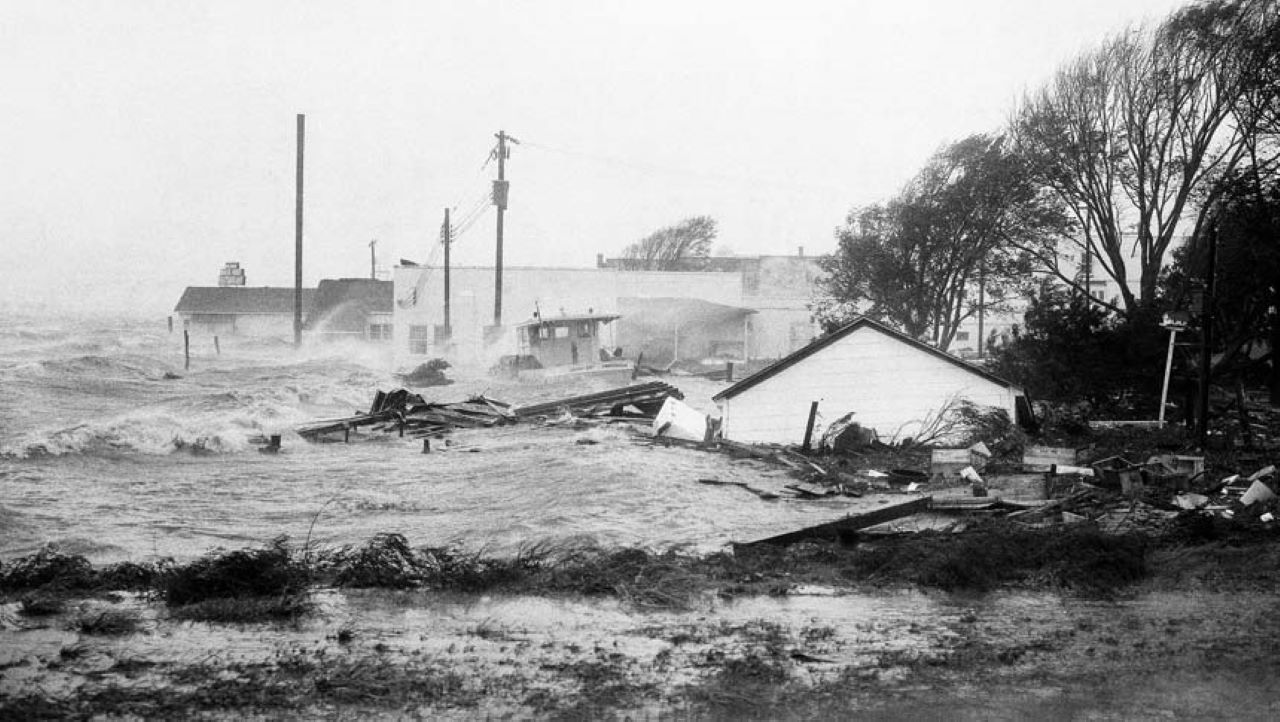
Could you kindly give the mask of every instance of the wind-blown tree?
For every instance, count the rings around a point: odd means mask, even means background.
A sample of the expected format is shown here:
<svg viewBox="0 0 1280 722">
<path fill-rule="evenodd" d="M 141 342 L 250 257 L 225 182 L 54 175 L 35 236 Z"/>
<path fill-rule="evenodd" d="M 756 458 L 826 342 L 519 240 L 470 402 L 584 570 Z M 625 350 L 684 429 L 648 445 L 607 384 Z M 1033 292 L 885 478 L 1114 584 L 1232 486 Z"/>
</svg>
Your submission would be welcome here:
<svg viewBox="0 0 1280 722">
<path fill-rule="evenodd" d="M 1025 289 L 1030 277 L 1027 256 L 1012 243 L 1014 238 L 1027 245 L 1046 244 L 1039 236 L 1063 234 L 1069 221 L 1040 195 L 1029 181 L 1019 158 L 1007 153 L 1003 137 L 978 134 L 943 147 L 896 197 L 886 203 L 852 210 L 844 227 L 837 230 L 838 249 L 823 260 L 825 297 L 816 304 L 815 315 L 829 331 L 859 312 L 897 327 L 913 337 L 932 339 L 940 349 L 948 349 L 960 324 L 981 311 L 995 309 Z"/>
<path fill-rule="evenodd" d="M 631 270 L 696 270 L 704 266 L 709 256 L 712 242 L 717 234 L 716 220 L 708 216 L 696 216 L 684 220 L 674 225 L 661 229 L 626 247 L 622 255 L 622 267 Z"/>
<path fill-rule="evenodd" d="M 1159 275 L 1175 238 L 1197 234 L 1222 187 L 1216 181 L 1234 171 L 1245 157 L 1259 114 L 1241 114 L 1241 101 L 1257 90 L 1258 69 L 1274 61 L 1275 4 L 1253 0 L 1215 0 L 1182 8 L 1153 31 L 1130 29 L 1063 67 L 1045 87 L 1024 99 L 1010 123 L 1017 152 L 1027 160 L 1037 180 L 1075 217 L 1080 233 L 1066 241 L 1074 260 L 1090 259 L 1119 284 L 1124 311 L 1130 314 L 1155 300 Z M 1052 243 L 1040 246 L 1022 245 L 1040 267 L 1079 289 L 1074 266 L 1065 263 L 1062 244 Z M 1128 281 L 1137 277 L 1139 293 L 1133 294 Z"/>
<path fill-rule="evenodd" d="M 1280 404 L 1280 374 L 1276 373 L 1275 352 L 1280 342 L 1280 240 L 1280 178 L 1272 174 L 1261 188 L 1255 187 L 1255 174 L 1246 170 L 1226 183 L 1221 200 L 1213 207 L 1209 229 L 1173 253 L 1174 261 L 1164 282 L 1172 298 L 1186 298 L 1193 283 L 1207 277 L 1209 234 L 1216 233 L 1214 313 L 1214 375 L 1266 377 L 1273 404 Z"/>
</svg>

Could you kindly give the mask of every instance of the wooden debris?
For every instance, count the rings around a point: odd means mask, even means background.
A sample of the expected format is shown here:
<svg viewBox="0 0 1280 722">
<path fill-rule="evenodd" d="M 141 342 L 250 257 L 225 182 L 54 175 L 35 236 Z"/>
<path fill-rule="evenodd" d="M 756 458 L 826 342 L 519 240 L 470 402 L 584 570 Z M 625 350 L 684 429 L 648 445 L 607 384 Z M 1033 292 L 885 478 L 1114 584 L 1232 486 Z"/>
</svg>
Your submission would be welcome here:
<svg viewBox="0 0 1280 722">
<path fill-rule="evenodd" d="M 902 503 L 884 507 L 867 513 L 846 516 L 830 522 L 746 543 L 740 546 L 751 546 L 763 544 L 778 545 L 786 545 L 807 540 L 839 540 L 847 537 L 856 531 L 929 510 L 932 498 L 926 496 Z"/>
<path fill-rule="evenodd" d="M 520 419 L 557 414 L 566 409 L 576 416 L 626 416 L 652 419 L 658 412 L 667 398 L 672 397 L 682 400 L 685 396 L 677 388 L 662 382 L 651 382 L 637 385 L 542 403 L 519 407 L 513 410 L 514 415 Z M 627 412 L 629 406 L 635 412 Z"/>
<path fill-rule="evenodd" d="M 712 485 L 733 486 L 740 487 L 754 494 L 763 500 L 775 500 L 781 497 L 778 494 L 771 492 L 755 488 L 744 482 L 723 481 L 715 479 L 701 478 L 697 482 L 704 484 Z"/>
<path fill-rule="evenodd" d="M 312 441 L 324 439 L 328 434 L 341 432 L 347 440 L 352 430 L 366 426 L 383 433 L 397 432 L 402 436 L 418 438 L 440 435 L 459 428 L 485 428 L 518 422 L 548 415 L 565 415 L 606 419 L 651 420 L 668 397 L 683 399 L 683 394 L 677 389 L 660 381 L 512 409 L 511 405 L 479 395 L 457 403 L 427 402 L 419 395 L 403 389 L 386 392 L 380 390 L 375 393 L 369 412 L 356 414 L 350 417 L 315 422 L 298 428 L 296 433 Z"/>
</svg>

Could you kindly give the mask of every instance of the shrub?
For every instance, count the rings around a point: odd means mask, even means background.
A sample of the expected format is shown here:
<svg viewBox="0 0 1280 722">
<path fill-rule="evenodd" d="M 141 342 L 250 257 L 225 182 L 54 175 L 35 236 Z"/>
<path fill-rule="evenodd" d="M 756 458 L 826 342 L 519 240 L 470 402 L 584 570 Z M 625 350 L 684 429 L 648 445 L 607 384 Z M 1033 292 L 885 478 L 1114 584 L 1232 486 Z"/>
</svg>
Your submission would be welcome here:
<svg viewBox="0 0 1280 722">
<path fill-rule="evenodd" d="M 287 538 L 282 536 L 260 549 L 230 551 L 214 550 L 192 563 L 167 570 L 161 577 L 158 591 L 170 606 L 179 606 L 214 599 L 278 596 L 305 594 L 311 576 L 305 566 L 295 561 L 287 544 Z"/>
<path fill-rule="evenodd" d="M 92 566 L 84 556 L 64 554 L 51 544 L 45 546 L 36 553 L 13 561 L 0 571 L 0 591 L 23 591 L 46 587 L 68 590 L 88 589 L 94 586 L 95 578 Z"/>
</svg>

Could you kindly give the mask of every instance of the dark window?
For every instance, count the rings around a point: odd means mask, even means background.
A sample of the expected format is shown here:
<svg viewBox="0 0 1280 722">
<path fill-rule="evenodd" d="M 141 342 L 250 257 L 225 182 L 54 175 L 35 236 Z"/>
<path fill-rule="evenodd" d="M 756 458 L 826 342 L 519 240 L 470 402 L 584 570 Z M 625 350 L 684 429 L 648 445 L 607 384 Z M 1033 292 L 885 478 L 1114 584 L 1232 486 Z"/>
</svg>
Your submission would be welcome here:
<svg viewBox="0 0 1280 722">
<path fill-rule="evenodd" d="M 415 326 L 409 327 L 409 353 L 417 355 L 425 355 L 429 353 L 429 346 L 432 330 L 432 326 Z"/>
</svg>

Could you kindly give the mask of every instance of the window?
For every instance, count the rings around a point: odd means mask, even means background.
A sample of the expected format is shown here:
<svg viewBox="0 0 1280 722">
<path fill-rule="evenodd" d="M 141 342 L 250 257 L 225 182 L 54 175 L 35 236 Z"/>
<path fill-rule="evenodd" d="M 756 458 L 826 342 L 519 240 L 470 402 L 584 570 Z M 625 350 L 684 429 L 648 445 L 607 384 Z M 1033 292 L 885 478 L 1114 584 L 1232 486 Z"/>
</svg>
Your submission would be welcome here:
<svg viewBox="0 0 1280 722">
<path fill-rule="evenodd" d="M 409 327 L 409 353 L 416 355 L 425 355 L 429 353 L 429 342 L 431 337 L 432 327 L 413 325 Z"/>
<path fill-rule="evenodd" d="M 451 339 L 451 327 L 444 325 L 436 325 L 434 328 L 434 341 L 435 345 L 439 346 L 448 344 Z"/>
<path fill-rule="evenodd" d="M 392 332 L 393 326 L 390 324 L 370 324 L 368 327 L 368 339 L 371 341 L 390 341 L 392 338 Z"/>
<path fill-rule="evenodd" d="M 955 335 L 955 341 L 967 341 L 971 338 L 969 332 L 965 331 L 957 331 Z"/>
<path fill-rule="evenodd" d="M 554 328 L 555 334 L 555 338 L 568 338 L 570 329 L 566 326 L 558 326 Z"/>
</svg>

